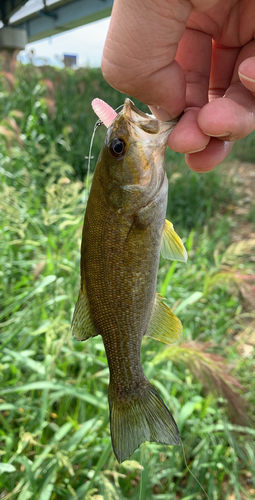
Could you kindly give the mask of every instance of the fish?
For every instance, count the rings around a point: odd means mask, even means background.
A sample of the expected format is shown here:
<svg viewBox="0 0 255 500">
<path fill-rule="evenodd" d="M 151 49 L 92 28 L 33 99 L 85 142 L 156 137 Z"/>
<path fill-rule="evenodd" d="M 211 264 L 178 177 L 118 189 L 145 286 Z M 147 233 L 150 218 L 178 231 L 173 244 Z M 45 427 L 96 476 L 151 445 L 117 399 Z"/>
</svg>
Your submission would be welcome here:
<svg viewBox="0 0 255 500">
<path fill-rule="evenodd" d="M 172 223 L 165 219 L 168 194 L 168 182 L 164 167 L 165 153 L 168 137 L 178 120 L 162 122 L 138 109 L 130 99 L 126 97 L 123 108 L 108 127 L 103 146 L 97 161 L 84 218 L 81 248 L 81 285 L 72 323 L 72 333 L 77 340 L 84 341 L 98 335 L 102 336 L 109 367 L 109 385 L 108 396 L 110 415 L 110 427 L 113 450 L 119 463 L 129 458 L 142 442 L 151 441 L 169 445 L 180 445 L 181 440 L 175 420 L 156 390 L 146 377 L 141 362 L 141 343 L 145 335 L 168 344 L 178 341 L 182 334 L 182 326 L 180 321 L 163 301 L 162 297 L 156 293 L 157 276 L 160 254 L 165 258 L 187 262 L 187 253 L 182 241 L 174 230 Z"/>
</svg>

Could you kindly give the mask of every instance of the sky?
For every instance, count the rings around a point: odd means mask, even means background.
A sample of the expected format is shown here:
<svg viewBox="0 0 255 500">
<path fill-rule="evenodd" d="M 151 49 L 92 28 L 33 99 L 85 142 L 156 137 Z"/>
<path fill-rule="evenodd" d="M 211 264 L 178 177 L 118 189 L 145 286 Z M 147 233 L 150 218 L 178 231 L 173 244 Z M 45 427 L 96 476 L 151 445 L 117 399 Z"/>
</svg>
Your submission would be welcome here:
<svg viewBox="0 0 255 500">
<path fill-rule="evenodd" d="M 20 52 L 19 57 L 21 61 L 26 62 L 27 57 L 26 53 L 33 49 L 37 58 L 48 58 L 52 63 L 57 62 L 56 54 L 62 59 L 63 54 L 70 54 L 78 56 L 78 65 L 83 66 L 100 67 L 103 49 L 104 44 L 110 21 L 110 17 L 89 24 L 54 36 L 43 40 L 27 44 L 26 50 Z"/>
</svg>

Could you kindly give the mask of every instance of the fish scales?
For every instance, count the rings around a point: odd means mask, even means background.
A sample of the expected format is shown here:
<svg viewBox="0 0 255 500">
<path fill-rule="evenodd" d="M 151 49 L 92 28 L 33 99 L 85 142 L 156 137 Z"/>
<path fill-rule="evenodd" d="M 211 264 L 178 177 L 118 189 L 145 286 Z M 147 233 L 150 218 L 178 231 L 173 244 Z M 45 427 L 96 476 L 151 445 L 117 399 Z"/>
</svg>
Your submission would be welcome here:
<svg viewBox="0 0 255 500">
<path fill-rule="evenodd" d="M 111 433 L 113 448 L 119 462 L 127 459 L 140 444 L 146 440 L 170 444 L 180 444 L 180 438 L 175 421 L 155 389 L 145 376 L 141 362 L 141 348 L 142 338 L 146 334 L 165 342 L 172 342 L 180 337 L 181 325 L 178 319 L 156 295 L 156 282 L 162 239 L 167 241 L 164 247 L 168 258 L 186 259 L 185 249 L 169 222 L 165 223 L 168 183 L 164 168 L 164 157 L 168 136 L 176 122 L 160 122 L 139 111 L 130 100 L 126 99 L 123 110 L 114 120 L 108 129 L 105 141 L 97 163 L 86 210 L 83 229 L 81 252 L 81 288 L 72 323 L 73 334 L 79 341 L 100 334 L 104 343 L 110 372 L 109 397 Z"/>
</svg>

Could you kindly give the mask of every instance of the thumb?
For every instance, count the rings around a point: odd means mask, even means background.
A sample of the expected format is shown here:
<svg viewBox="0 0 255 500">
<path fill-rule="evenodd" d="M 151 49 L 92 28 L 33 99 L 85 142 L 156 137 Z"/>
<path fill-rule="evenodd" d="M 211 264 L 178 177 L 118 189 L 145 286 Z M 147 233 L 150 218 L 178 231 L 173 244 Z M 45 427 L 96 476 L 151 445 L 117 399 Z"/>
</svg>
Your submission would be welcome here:
<svg viewBox="0 0 255 500">
<path fill-rule="evenodd" d="M 179 42 L 185 30 L 187 20 L 192 8 L 191 2 L 179 2 L 179 0 L 162 0 L 158 3 L 153 0 L 142 1 L 132 0 L 115 0 L 109 29 L 104 49 L 102 63 L 102 70 L 104 77 L 108 83 L 121 92 L 126 93 L 152 106 L 162 107 L 171 117 L 177 116 L 185 106 L 185 76 L 179 64 L 174 60 Z"/>
</svg>

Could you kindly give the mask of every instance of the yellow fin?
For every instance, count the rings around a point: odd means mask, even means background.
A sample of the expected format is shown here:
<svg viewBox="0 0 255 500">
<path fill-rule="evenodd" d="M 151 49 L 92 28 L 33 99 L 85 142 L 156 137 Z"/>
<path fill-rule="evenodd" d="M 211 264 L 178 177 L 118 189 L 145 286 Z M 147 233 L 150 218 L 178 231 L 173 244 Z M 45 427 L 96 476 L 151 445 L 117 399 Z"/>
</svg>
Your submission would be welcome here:
<svg viewBox="0 0 255 500">
<path fill-rule="evenodd" d="M 86 291 L 80 290 L 72 321 L 72 332 L 74 336 L 77 340 L 82 341 L 86 340 L 91 337 L 98 336 L 98 331 L 97 331 L 92 318 Z"/>
<path fill-rule="evenodd" d="M 165 223 L 163 229 L 162 235 L 161 254 L 163 257 L 167 259 L 180 261 L 186 263 L 188 258 L 187 253 L 182 241 L 175 231 L 173 227 L 172 223 L 165 219 Z"/>
<path fill-rule="evenodd" d="M 169 344 L 173 343 L 177 341 L 181 338 L 182 332 L 182 326 L 181 322 L 177 316 L 169 309 L 167 305 L 163 303 L 161 299 L 159 294 L 156 294 L 154 306 L 152 314 L 147 330 L 146 335 L 164 343 Z"/>
</svg>

